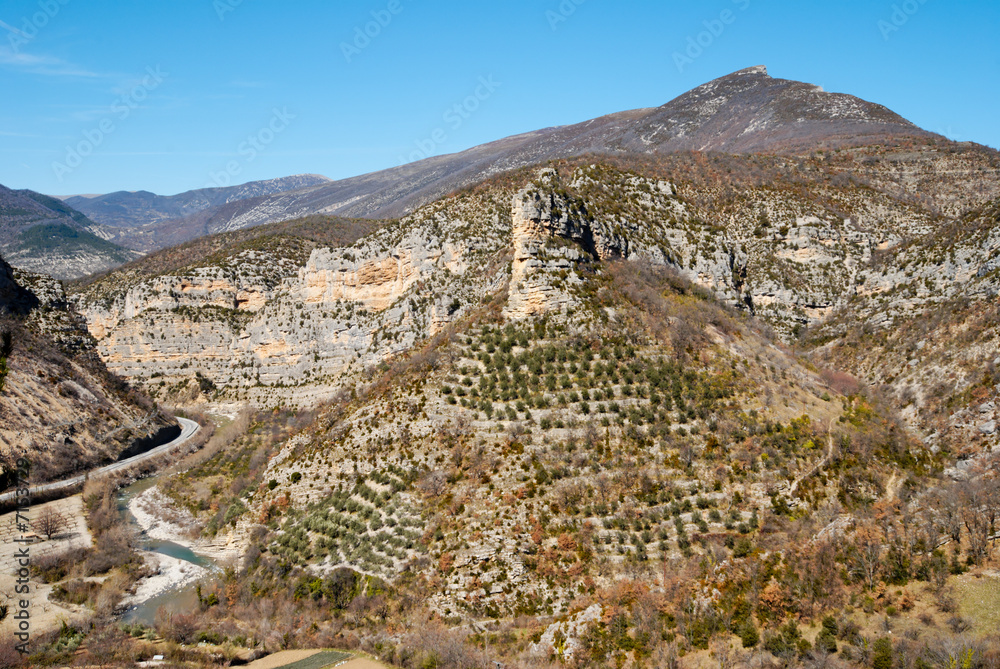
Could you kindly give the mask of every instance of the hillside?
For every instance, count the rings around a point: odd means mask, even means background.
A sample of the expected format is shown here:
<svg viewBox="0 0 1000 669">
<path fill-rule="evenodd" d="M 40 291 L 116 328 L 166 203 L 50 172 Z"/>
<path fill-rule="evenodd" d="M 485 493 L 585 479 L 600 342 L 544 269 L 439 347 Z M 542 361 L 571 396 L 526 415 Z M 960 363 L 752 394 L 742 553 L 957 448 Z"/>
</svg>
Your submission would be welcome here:
<svg viewBox="0 0 1000 669">
<path fill-rule="evenodd" d="M 32 484 L 58 479 L 117 459 L 135 440 L 154 434 L 171 423 L 144 394 L 109 372 L 95 352 L 95 342 L 86 330 L 86 323 L 70 306 L 60 284 L 47 277 L 13 269 L 0 258 L 0 329 L 12 334 L 13 350 L 8 360 L 8 371 L 0 398 L 0 452 L 5 487 L 15 459 L 23 454 L 32 461 Z"/>
<path fill-rule="evenodd" d="M 0 185 L 0 250 L 14 266 L 62 279 L 76 278 L 118 266 L 136 258 L 141 254 L 118 246 L 95 234 L 96 225 L 80 212 L 53 198 L 29 191 L 13 191 Z"/>
<path fill-rule="evenodd" d="M 721 248 L 717 260 L 701 237 L 727 244 L 739 230 L 709 226 L 688 184 L 664 181 L 607 166 L 562 164 L 487 184 L 420 210 L 347 248 L 314 250 L 306 266 L 242 330 L 271 379 L 281 365 L 303 364 L 254 391 L 261 407 L 245 435 L 160 485 L 156 504 L 167 521 L 244 547 L 238 568 L 204 591 L 198 609 L 157 628 L 171 639 L 196 638 L 199 630 L 217 630 L 227 638 L 362 648 L 400 666 L 474 666 L 485 657 L 508 666 L 700 666 L 713 660 L 868 666 L 872 653 L 894 652 L 908 662 L 990 661 L 999 645 L 989 614 L 960 596 L 972 575 L 991 580 L 990 514 L 1000 491 L 987 444 L 959 483 L 940 476 L 954 454 L 922 445 L 879 393 L 797 354 L 750 313 L 743 287 L 752 276 Z M 344 387 L 338 396 L 301 413 L 276 407 L 311 386 Z M 803 207 L 822 222 L 816 201 L 769 194 L 772 213 Z M 353 335 L 372 338 L 336 357 L 339 322 L 362 325 Z M 808 270 L 799 267 L 787 290 L 814 290 Z M 882 228 L 873 228 L 853 243 L 874 247 Z M 223 393 L 251 392 L 237 377 L 221 387 Z M 222 372 L 201 361 L 204 376 Z M 826 264 L 811 254 L 802 265 Z"/>
<path fill-rule="evenodd" d="M 221 548 L 234 562 L 200 587 L 190 609 L 157 616 L 155 626 L 177 659 L 195 643 L 217 646 L 220 664 L 244 649 L 359 648 L 400 667 L 791 667 L 990 667 L 1000 659 L 996 508 L 1000 508 L 998 296 L 1000 285 L 1000 153 L 926 134 L 882 107 L 749 69 L 701 87 L 660 109 L 625 113 L 580 126 L 550 130 L 361 179 L 373 199 L 341 182 L 236 202 L 200 214 L 210 234 L 71 285 L 71 298 L 106 366 L 156 399 L 226 418 L 225 434 L 143 494 L 145 512 L 167 536 Z M 335 211 L 399 213 L 392 221 L 338 218 Z M 333 192 L 362 197 L 348 206 L 330 205 Z"/>
<path fill-rule="evenodd" d="M 996 287 L 989 263 L 998 241 L 989 235 L 969 236 L 947 263 L 938 246 L 955 228 L 946 212 L 967 211 L 973 218 L 984 197 L 1000 195 L 994 156 L 985 152 L 930 146 L 908 152 L 898 148 L 873 148 L 803 159 L 692 155 L 600 165 L 587 158 L 560 165 L 554 182 L 543 185 L 531 169 L 499 178 L 425 208 L 343 248 L 297 251 L 239 246 L 210 258 L 191 253 L 183 270 L 147 276 L 121 271 L 79 288 L 76 298 L 110 367 L 160 393 L 189 382 L 196 372 L 210 380 L 223 396 L 269 406 L 277 402 L 308 404 L 344 385 L 343 375 L 374 365 L 441 331 L 517 275 L 518 235 L 510 202 L 517 189 L 536 181 L 541 199 L 595 258 L 639 259 L 668 266 L 730 305 L 745 309 L 790 339 L 844 311 L 857 327 L 887 328 L 893 325 L 886 303 L 891 297 L 901 315 L 967 294 L 987 294 Z M 923 183 L 916 175 L 946 168 L 969 187 Z M 512 294 L 512 309 L 530 312 L 546 290 L 528 285 L 526 295 Z M 924 264 L 917 277 L 909 259 L 917 254 Z"/>
</svg>

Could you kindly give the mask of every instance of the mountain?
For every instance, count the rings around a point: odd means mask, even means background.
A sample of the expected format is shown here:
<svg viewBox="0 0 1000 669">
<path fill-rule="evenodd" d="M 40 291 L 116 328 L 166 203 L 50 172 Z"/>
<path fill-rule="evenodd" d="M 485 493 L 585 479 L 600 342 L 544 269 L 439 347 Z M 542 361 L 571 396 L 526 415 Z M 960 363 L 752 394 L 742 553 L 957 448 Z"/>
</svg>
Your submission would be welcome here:
<svg viewBox="0 0 1000 669">
<path fill-rule="evenodd" d="M 396 218 L 454 191 L 496 174 L 545 161 L 590 153 L 618 155 L 629 154 L 661 155 L 681 151 L 708 151 L 732 153 L 788 153 L 871 143 L 888 138 L 932 136 L 884 107 L 848 95 L 828 93 L 813 85 L 770 77 L 765 67 L 753 67 L 728 75 L 697 88 L 658 108 L 622 112 L 574 125 L 549 128 L 504 139 L 451 155 L 434 157 L 384 171 L 234 203 L 214 210 L 209 218 L 193 219 L 183 234 L 213 233 L 317 213 L 347 217 Z M 173 243 L 186 241 L 174 236 Z"/>
<path fill-rule="evenodd" d="M 524 188 L 546 215 L 559 219 L 559 234 L 599 261 L 641 260 L 670 268 L 725 303 L 756 315 L 788 339 L 822 328 L 846 311 L 852 327 L 881 329 L 922 309 L 967 295 L 996 295 L 995 271 L 990 270 L 1000 242 L 980 223 L 975 237 L 962 219 L 990 209 L 1000 193 L 997 152 L 929 141 L 898 148 L 882 146 L 818 153 L 810 158 L 687 154 L 615 161 L 588 156 L 555 164 L 540 175 L 531 168 L 497 177 L 389 223 L 353 243 L 345 237 L 339 247 L 323 248 L 289 227 L 280 234 L 217 245 L 212 255 L 184 254 L 184 265 L 153 261 L 78 287 L 76 297 L 109 367 L 167 398 L 171 389 L 190 381 L 195 371 L 210 380 L 221 395 L 267 407 L 280 402 L 307 405 L 334 394 L 357 375 L 446 330 L 486 301 L 502 299 L 505 317 L 529 317 L 563 293 L 550 286 L 580 258 L 549 250 L 542 260 L 523 258 L 518 220 L 529 218 L 516 194 Z M 520 274 L 541 263 L 550 278 L 529 280 Z M 945 428 L 937 437 L 948 442 L 959 433 Z M 877 378 L 851 365 L 861 378 Z"/>
<path fill-rule="evenodd" d="M 146 251 L 171 245 L 208 233 L 204 230 L 190 233 L 187 238 L 175 240 L 164 234 L 177 219 L 185 219 L 232 202 L 265 196 L 325 183 L 330 180 L 318 175 L 299 175 L 278 179 L 252 182 L 238 186 L 199 189 L 172 196 L 161 196 L 146 191 L 122 192 L 93 196 L 77 196 L 65 198 L 65 203 L 83 213 L 103 227 L 102 232 L 108 239 L 139 251 Z"/>
<path fill-rule="evenodd" d="M 145 502 L 160 531 L 196 532 L 242 557 L 217 583 L 205 584 L 201 606 L 156 631 L 179 644 L 222 629 L 231 640 L 262 639 L 270 646 L 360 647 L 397 666 L 546 666 L 552 657 L 575 666 L 752 666 L 872 665 L 876 654 L 934 666 L 996 657 L 995 509 L 1000 502 L 996 302 L 1000 287 L 1000 154 L 927 138 L 791 156 L 704 154 L 632 157 L 585 156 L 506 173 L 431 203 L 358 239 L 303 252 L 307 223 L 235 242 L 236 231 L 203 242 L 214 252 L 173 269 L 115 272 L 80 286 L 75 298 L 108 365 L 159 397 L 206 409 L 246 403 L 245 432 L 209 451 L 197 465 L 160 480 Z"/>
<path fill-rule="evenodd" d="M 882 109 L 789 82 L 774 82 L 756 68 L 698 89 L 661 116 L 656 109 L 618 116 L 593 131 L 623 147 L 512 166 L 385 221 L 317 216 L 245 228 L 259 202 L 242 200 L 237 218 L 209 216 L 221 231 L 72 285 L 72 298 L 107 366 L 159 400 L 214 414 L 243 412 L 203 454 L 144 494 L 144 512 L 162 533 L 223 548 L 233 567 L 202 587 L 197 607 L 156 618 L 156 633 L 179 645 L 219 644 L 218 660 L 236 647 L 357 647 L 397 666 L 904 666 L 991 666 L 997 659 L 996 509 L 1000 507 L 1000 334 L 1000 152 L 923 133 Z M 683 150 L 703 126 L 703 137 L 735 152 Z M 277 196 L 318 198 L 323 186 Z M 592 146 L 586 130 L 577 128 L 570 144 Z M 653 137 L 671 150 L 636 150 Z"/>
<path fill-rule="evenodd" d="M 60 283 L 48 277 L 13 268 L 0 257 L 0 330 L 13 334 L 13 352 L 7 362 L 9 369 L 0 396 L 0 478 L 6 486 L 16 458 L 26 456 L 32 461 L 32 483 L 64 478 L 98 465 L 113 462 L 136 440 L 152 436 L 173 423 L 141 392 L 133 389 L 119 377 L 111 374 L 96 353 L 96 343 L 86 330 L 86 322 L 70 305 Z"/>
<path fill-rule="evenodd" d="M 56 199 L 27 190 L 15 191 L 0 186 L 0 249 L 13 266 L 63 279 L 75 278 L 114 267 L 137 258 L 140 254 L 107 241 L 93 232 L 98 227 L 82 213 Z"/>
</svg>

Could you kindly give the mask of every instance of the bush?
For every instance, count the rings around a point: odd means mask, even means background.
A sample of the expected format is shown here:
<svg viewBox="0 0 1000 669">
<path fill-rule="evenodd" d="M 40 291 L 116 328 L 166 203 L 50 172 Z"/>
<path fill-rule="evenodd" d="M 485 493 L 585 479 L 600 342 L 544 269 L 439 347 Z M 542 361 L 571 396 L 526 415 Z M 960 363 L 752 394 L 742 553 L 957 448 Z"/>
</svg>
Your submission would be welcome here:
<svg viewBox="0 0 1000 669">
<path fill-rule="evenodd" d="M 837 652 L 838 650 L 836 635 L 824 629 L 817 637 L 816 642 L 816 647 L 832 654 Z"/>
<path fill-rule="evenodd" d="M 57 586 L 53 590 L 51 596 L 55 600 L 81 606 L 87 604 L 101 589 L 101 584 L 77 579 Z"/>
<path fill-rule="evenodd" d="M 876 641 L 873 646 L 873 650 L 872 669 L 892 669 L 893 663 L 893 649 L 890 639 L 883 638 Z"/>
<path fill-rule="evenodd" d="M 748 620 L 740 631 L 740 637 L 744 648 L 755 648 L 760 642 L 760 634 L 752 620 Z"/>
<path fill-rule="evenodd" d="M 46 583 L 54 583 L 65 579 L 74 565 L 83 561 L 88 553 L 87 549 L 77 549 L 57 555 L 43 555 L 33 559 L 32 570 Z"/>
<path fill-rule="evenodd" d="M 747 537 L 740 537 L 736 542 L 733 549 L 733 558 L 744 558 L 749 556 L 753 550 L 753 542 Z"/>
</svg>

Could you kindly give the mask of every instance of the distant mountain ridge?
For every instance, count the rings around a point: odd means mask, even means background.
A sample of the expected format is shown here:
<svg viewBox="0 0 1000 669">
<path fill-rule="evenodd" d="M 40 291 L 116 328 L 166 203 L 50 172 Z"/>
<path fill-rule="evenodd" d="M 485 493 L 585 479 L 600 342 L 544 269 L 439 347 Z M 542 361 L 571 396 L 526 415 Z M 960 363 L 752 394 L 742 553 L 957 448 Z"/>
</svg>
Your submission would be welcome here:
<svg viewBox="0 0 1000 669">
<path fill-rule="evenodd" d="M 689 151 L 792 153 L 796 151 L 853 144 L 865 144 L 878 137 L 928 137 L 932 135 L 883 106 L 844 94 L 828 93 L 812 84 L 772 78 L 764 66 L 747 68 L 700 86 L 660 107 L 616 113 L 574 125 L 554 127 L 505 138 L 452 155 L 438 156 L 392 169 L 254 199 L 230 203 L 213 211 L 211 216 L 187 227 L 212 233 L 317 214 L 347 217 L 394 218 L 406 215 L 422 205 L 491 176 L 541 162 L 590 153 L 607 154 L 664 154 Z"/>
<path fill-rule="evenodd" d="M 14 267 L 63 279 L 71 279 L 112 268 L 138 258 L 141 254 L 118 246 L 95 234 L 96 224 L 85 215 L 58 199 L 27 190 L 16 191 L 0 186 L 0 251 Z"/>
<path fill-rule="evenodd" d="M 588 154 L 665 154 L 688 151 L 785 154 L 839 146 L 868 144 L 879 138 L 934 136 L 885 107 L 847 94 L 828 93 L 816 85 L 771 77 L 764 65 L 741 70 L 693 89 L 661 107 L 620 112 L 574 125 L 559 126 L 512 136 L 451 155 L 437 156 L 402 166 L 338 181 L 307 174 L 230 188 L 197 190 L 165 198 L 145 192 L 69 198 L 65 201 L 105 227 L 100 235 L 133 249 L 148 251 L 186 242 L 197 237 L 317 214 L 353 218 L 399 218 L 430 202 L 494 175 L 546 161 Z"/>
<path fill-rule="evenodd" d="M 146 191 L 127 192 L 123 191 L 97 196 L 72 196 L 64 199 L 66 204 L 84 213 L 103 228 L 102 236 L 137 250 L 146 251 L 170 244 L 156 242 L 157 234 L 151 227 L 164 222 L 194 217 L 202 212 L 241 200 L 261 197 L 329 182 L 328 178 L 318 175 L 298 175 L 283 178 L 251 182 L 237 186 L 200 189 L 169 196 L 162 196 Z"/>
</svg>

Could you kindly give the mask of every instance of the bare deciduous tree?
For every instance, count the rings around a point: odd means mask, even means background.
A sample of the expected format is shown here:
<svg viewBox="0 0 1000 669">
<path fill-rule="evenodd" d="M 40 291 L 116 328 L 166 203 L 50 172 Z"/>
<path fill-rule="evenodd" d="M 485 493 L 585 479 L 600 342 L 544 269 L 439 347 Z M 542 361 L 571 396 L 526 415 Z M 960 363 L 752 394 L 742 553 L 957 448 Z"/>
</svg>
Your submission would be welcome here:
<svg viewBox="0 0 1000 669">
<path fill-rule="evenodd" d="M 48 506 L 42 510 L 35 522 L 35 527 L 40 534 L 44 535 L 49 541 L 68 526 L 67 519 L 52 507 Z"/>
<path fill-rule="evenodd" d="M 418 483 L 418 488 L 425 494 L 431 497 L 437 497 L 443 494 L 447 486 L 448 478 L 446 473 L 439 470 L 435 470 L 424 476 Z"/>
<path fill-rule="evenodd" d="M 851 570 L 863 580 L 869 590 L 874 589 L 882 566 L 882 557 L 884 538 L 876 527 L 862 525 L 856 532 L 850 557 Z"/>
</svg>

